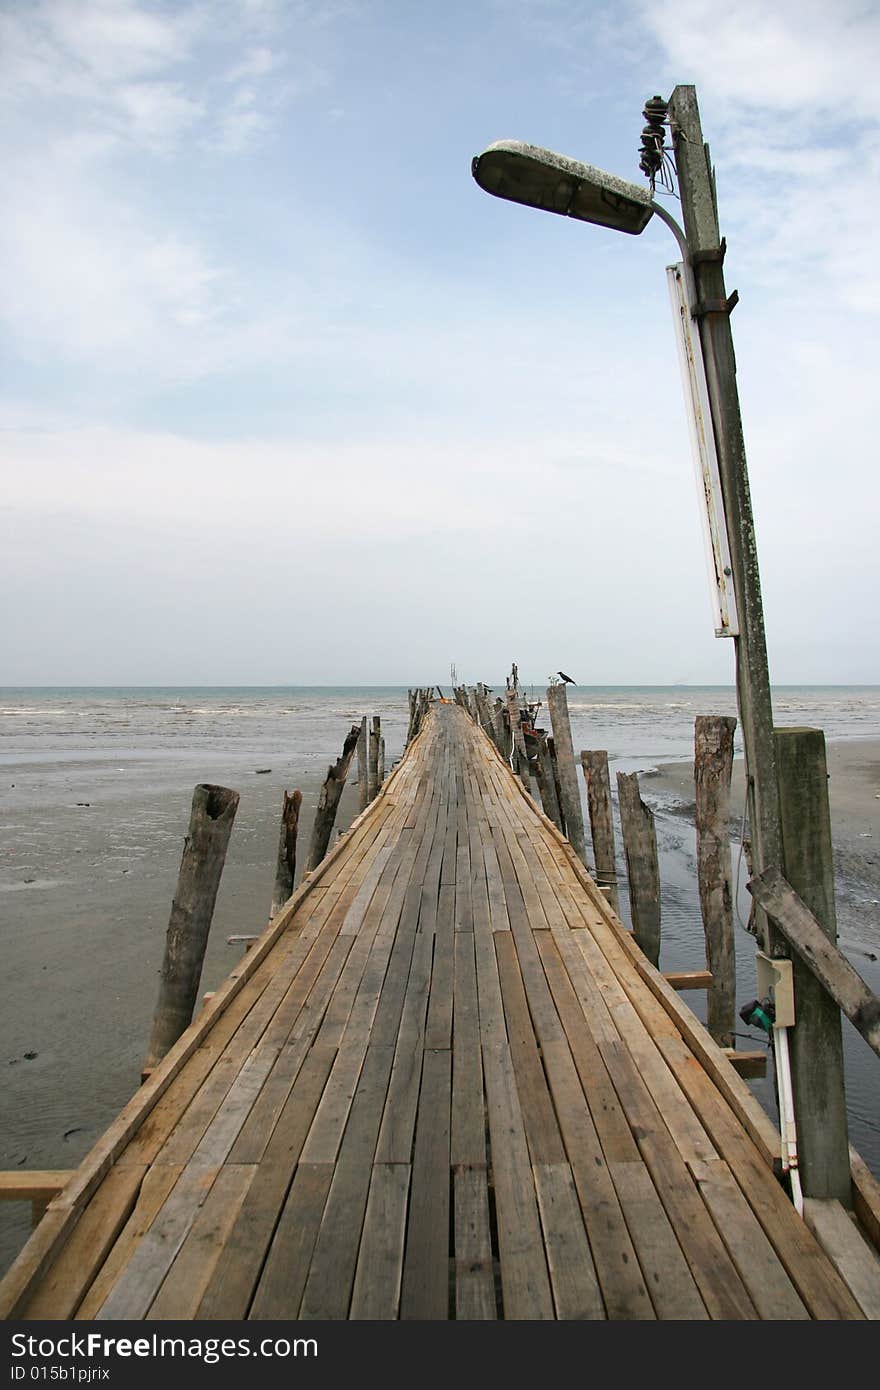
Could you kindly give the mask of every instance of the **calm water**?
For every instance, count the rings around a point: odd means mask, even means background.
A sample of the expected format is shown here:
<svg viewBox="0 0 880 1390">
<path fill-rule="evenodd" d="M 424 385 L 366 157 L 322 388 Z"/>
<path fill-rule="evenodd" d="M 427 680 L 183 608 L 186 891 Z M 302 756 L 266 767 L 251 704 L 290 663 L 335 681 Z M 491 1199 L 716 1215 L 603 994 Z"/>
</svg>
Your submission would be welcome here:
<svg viewBox="0 0 880 1390">
<path fill-rule="evenodd" d="M 5 826 L 0 848 L 0 929 L 19 954 L 19 976 L 8 965 L 6 989 L 20 992 L 33 987 L 26 971 L 63 969 L 66 949 L 81 951 L 105 916 L 106 939 L 120 942 L 110 986 L 101 994 L 96 978 L 53 996 L 43 1035 L 31 1045 L 41 1055 L 33 1064 L 19 1061 L 32 1035 L 22 1033 L 4 1044 L 12 1078 L 26 1075 L 33 1111 L 1 1165 L 64 1167 L 79 1159 L 74 1124 L 83 1125 L 84 1153 L 93 1137 L 80 1114 L 89 1091 L 89 1124 L 97 1135 L 129 1095 L 155 993 L 152 977 L 144 984 L 144 955 L 125 956 L 146 928 L 131 906 L 139 872 L 145 874 L 162 846 L 169 867 L 178 861 L 187 797 L 196 781 L 220 781 L 243 790 L 259 786 L 268 807 L 270 779 L 254 776 L 265 768 L 279 785 L 297 786 L 297 776 L 321 773 L 337 757 L 346 731 L 365 713 L 381 715 L 388 768 L 402 750 L 409 715 L 405 687 L 0 688 L 0 808 Z M 607 748 L 613 769 L 646 769 L 692 755 L 694 716 L 707 713 L 736 714 L 732 687 L 567 687 L 575 748 Z M 656 808 L 663 888 L 663 969 L 699 968 L 705 963 L 697 893 L 693 827 L 661 804 Z M 823 727 L 829 740 L 880 738 L 880 687 L 779 687 L 774 693 L 775 723 Z M 846 1023 L 848 1101 L 852 1140 L 876 1172 L 880 1172 L 880 1063 Z M 249 822 L 244 793 L 234 836 L 243 844 L 248 867 L 265 879 L 275 852 L 274 802 L 264 815 L 265 829 L 255 811 Z M 877 906 L 840 923 L 841 943 L 874 990 L 880 990 L 880 967 L 869 959 Z M 102 1076 L 101 1067 L 111 1065 L 106 1046 L 97 1057 L 63 1057 L 65 1042 L 77 1035 L 70 1053 L 97 1051 L 81 1024 L 92 1008 L 108 1039 L 131 1032 L 120 1080 Z M 89 805 L 93 837 L 104 846 L 103 856 L 86 843 L 79 859 L 58 842 L 58 827 L 73 823 L 66 808 Z M 739 1002 L 754 996 L 753 941 L 743 930 L 737 933 Z M 156 907 L 148 926 L 159 943 L 167 921 L 166 889 L 142 882 L 143 901 Z M 6 1106 L 17 1122 L 22 1107 L 17 1085 L 7 1085 Z M 145 995 L 133 1025 L 126 978 Z M 770 1083 L 753 1083 L 769 1110 L 773 1103 Z M 69 818 L 53 824 L 41 809 L 54 805 Z M 67 926 L 57 915 L 73 903 L 80 915 Z M 750 1047 L 764 1040 L 746 1029 L 740 1046 Z M 740 884 L 743 917 L 748 914 L 748 895 Z M 23 835 L 29 872 L 21 872 Z M 702 995 L 686 997 L 698 1013 Z M 235 961 L 220 961 L 221 977 Z"/>
<path fill-rule="evenodd" d="M 250 762 L 257 755 L 277 758 L 282 750 L 296 757 L 323 759 L 336 751 L 346 726 L 367 710 L 380 715 L 389 751 L 402 749 L 408 715 L 405 687 L 274 687 L 0 688 L 0 764 L 132 759 L 154 762 L 200 759 Z M 695 715 L 737 713 L 733 687 L 567 687 L 575 747 L 607 747 L 612 760 L 649 764 L 691 756 Z M 880 736 L 880 686 L 848 687 L 778 687 L 774 692 L 774 713 L 777 724 L 820 726 L 832 740 Z"/>
</svg>

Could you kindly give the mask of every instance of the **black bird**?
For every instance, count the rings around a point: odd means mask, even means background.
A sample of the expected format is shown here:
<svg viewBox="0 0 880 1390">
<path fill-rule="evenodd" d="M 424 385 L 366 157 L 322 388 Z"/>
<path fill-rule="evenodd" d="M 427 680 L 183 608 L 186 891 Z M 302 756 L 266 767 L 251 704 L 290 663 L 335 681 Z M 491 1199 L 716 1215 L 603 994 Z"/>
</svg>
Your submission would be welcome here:
<svg viewBox="0 0 880 1390">
<path fill-rule="evenodd" d="M 558 674 L 564 682 L 568 683 L 577 684 L 572 678 L 561 671 L 558 671 L 557 675 Z"/>
</svg>

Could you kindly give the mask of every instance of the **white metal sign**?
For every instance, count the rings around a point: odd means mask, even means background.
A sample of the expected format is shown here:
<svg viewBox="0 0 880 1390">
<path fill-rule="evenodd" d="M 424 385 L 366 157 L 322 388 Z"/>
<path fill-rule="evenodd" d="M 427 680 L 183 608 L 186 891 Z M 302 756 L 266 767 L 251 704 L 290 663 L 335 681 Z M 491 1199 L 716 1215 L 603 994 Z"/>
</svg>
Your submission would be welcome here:
<svg viewBox="0 0 880 1390">
<path fill-rule="evenodd" d="M 739 631 L 725 514 L 699 331 L 692 317 L 695 294 L 691 274 L 684 263 L 666 267 L 696 474 L 716 637 L 736 637 Z"/>
</svg>

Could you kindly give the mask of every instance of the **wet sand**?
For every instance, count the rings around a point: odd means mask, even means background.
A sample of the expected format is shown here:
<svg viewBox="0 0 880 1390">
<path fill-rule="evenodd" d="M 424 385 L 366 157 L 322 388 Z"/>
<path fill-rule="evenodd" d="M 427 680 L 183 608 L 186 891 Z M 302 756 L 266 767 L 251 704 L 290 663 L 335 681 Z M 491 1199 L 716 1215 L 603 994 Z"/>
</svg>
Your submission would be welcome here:
<svg viewBox="0 0 880 1390">
<path fill-rule="evenodd" d="M 167 926 L 196 780 L 211 780 L 237 788 L 241 796 L 219 891 L 201 983 L 202 993 L 218 986 L 234 966 L 245 947 L 226 943 L 228 935 L 259 933 L 267 923 L 273 885 L 283 789 L 296 786 L 304 793 L 298 840 L 298 882 L 307 853 L 315 807 L 327 765 L 295 777 L 280 768 L 264 774 L 250 768 L 212 768 L 208 777 L 192 768 L 128 764 L 124 770 L 82 763 L 39 768 L 3 767 L 4 834 L 0 864 L 0 936 L 4 965 L 4 1006 L 0 1014 L 0 1167 L 7 1169 L 74 1169 L 137 1088 L 156 1001 Z M 0 1203 L 0 1269 L 7 1267 L 30 1230 L 28 1203 Z M 346 829 L 359 810 L 356 774 L 344 789 L 335 826 Z M 39 798 L 36 786 L 55 785 L 55 799 Z"/>
</svg>

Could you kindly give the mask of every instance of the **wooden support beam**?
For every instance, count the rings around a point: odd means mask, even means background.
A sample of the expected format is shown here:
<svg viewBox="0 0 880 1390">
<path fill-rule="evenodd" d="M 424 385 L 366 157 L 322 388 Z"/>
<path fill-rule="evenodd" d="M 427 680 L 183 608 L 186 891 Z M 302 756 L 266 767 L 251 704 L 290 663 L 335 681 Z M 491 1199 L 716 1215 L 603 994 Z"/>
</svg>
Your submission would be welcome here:
<svg viewBox="0 0 880 1390">
<path fill-rule="evenodd" d="M 609 900 L 615 912 L 619 913 L 619 898 L 616 867 L 616 855 L 608 755 L 606 750 L 584 750 L 579 754 L 587 789 L 588 810 L 597 884 L 603 889 L 607 886 Z"/>
<path fill-rule="evenodd" d="M 346 737 L 341 755 L 335 764 L 329 767 L 320 795 L 315 817 L 306 870 L 310 872 L 317 867 L 325 857 L 330 841 L 339 801 L 360 733 L 360 725 L 353 725 Z"/>
<path fill-rule="evenodd" d="M 0 1201 L 49 1201 L 65 1187 L 76 1170 L 16 1170 L 0 1170 Z"/>
<path fill-rule="evenodd" d="M 733 1047 L 735 1043 L 736 1015 L 736 977 L 730 837 L 730 791 L 736 718 L 721 716 L 698 716 L 695 721 L 695 817 L 699 895 L 706 947 L 707 964 L 714 980 L 707 999 L 707 1026 L 710 1033 L 722 1047 Z"/>
<path fill-rule="evenodd" d="M 674 988 L 680 991 L 694 989 L 711 989 L 713 978 L 711 972 L 705 971 L 689 971 L 687 972 L 662 972 L 665 980 Z"/>
<path fill-rule="evenodd" d="M 748 1078 L 760 1078 L 766 1076 L 767 1058 L 767 1052 L 758 1050 L 750 1051 L 738 1051 L 731 1047 L 723 1049 L 731 1064 L 741 1077 Z"/>
<path fill-rule="evenodd" d="M 808 965 L 796 958 L 793 963 L 796 1021 L 789 1037 L 801 1183 L 805 1197 L 835 1198 L 851 1207 L 851 1185 L 845 1091 L 842 1028 L 839 1009 Z M 788 728 L 774 730 L 782 837 L 782 862 L 785 878 L 813 916 L 832 949 L 836 949 L 837 933 L 831 825 L 824 733 L 818 729 Z"/>
<path fill-rule="evenodd" d="M 748 882 L 747 887 L 778 929 L 875 1052 L 880 1056 L 880 1001 L 839 949 L 826 938 L 821 926 L 777 868 L 772 866 Z"/>
<path fill-rule="evenodd" d="M 49 1204 L 67 1184 L 75 1170 L 57 1170 L 41 1171 L 14 1170 L 0 1172 L 0 1201 L 31 1201 L 31 1227 L 35 1229 L 42 1219 Z"/>
<path fill-rule="evenodd" d="M 302 802 L 302 793 L 297 789 L 291 794 L 284 790 L 275 880 L 270 911 L 270 922 L 293 893 L 296 865 L 296 850 L 299 814 Z"/>
<path fill-rule="evenodd" d="M 239 797 L 237 792 L 223 787 L 201 784 L 194 789 L 189 831 L 185 843 L 166 940 L 158 1000 L 144 1068 L 153 1068 L 189 1026 L 192 1020 L 213 911 Z"/>
<path fill-rule="evenodd" d="M 634 939 L 648 960 L 656 967 L 659 962 L 661 929 L 659 872 L 656 833 L 653 814 L 639 796 L 638 773 L 617 772 L 618 799 L 628 878 L 628 884 Z"/>
</svg>

